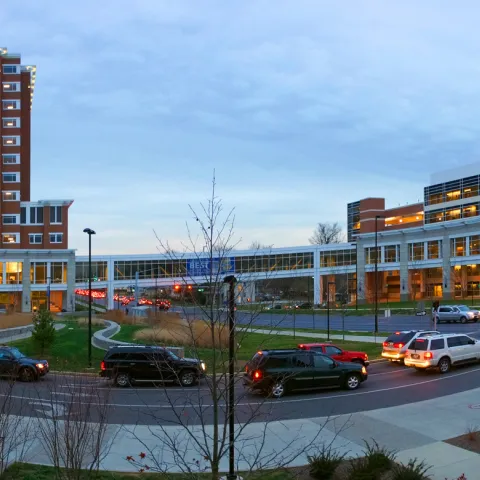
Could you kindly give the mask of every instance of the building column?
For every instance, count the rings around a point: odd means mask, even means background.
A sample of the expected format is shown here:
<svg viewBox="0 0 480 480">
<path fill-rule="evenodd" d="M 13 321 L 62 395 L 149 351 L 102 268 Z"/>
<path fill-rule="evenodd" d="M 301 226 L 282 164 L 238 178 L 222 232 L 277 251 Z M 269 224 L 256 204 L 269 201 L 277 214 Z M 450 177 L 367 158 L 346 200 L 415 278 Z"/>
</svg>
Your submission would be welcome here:
<svg viewBox="0 0 480 480">
<path fill-rule="evenodd" d="M 400 245 L 400 301 L 408 301 L 409 299 L 410 288 L 409 275 L 408 262 L 409 258 L 408 253 L 408 245 L 406 242 L 402 241 Z"/>
<path fill-rule="evenodd" d="M 107 310 L 115 310 L 115 302 L 114 298 L 115 292 L 115 288 L 114 284 L 115 274 L 114 266 L 115 260 L 110 257 L 107 262 L 107 287 L 106 291 L 107 299 Z"/>
<path fill-rule="evenodd" d="M 22 288 L 21 303 L 22 301 L 21 310 L 22 313 L 29 313 L 32 311 L 31 294 L 31 289 L 30 272 L 31 264 L 30 259 L 24 258 L 22 268 Z"/>
<path fill-rule="evenodd" d="M 356 281 L 356 285 L 358 298 L 358 304 L 366 304 L 366 289 L 367 287 L 366 282 L 365 260 L 364 247 L 360 242 L 357 246 L 357 260 L 356 270 L 358 277 Z"/>
<path fill-rule="evenodd" d="M 75 255 L 71 255 L 67 263 L 67 288 L 66 295 L 63 301 L 64 302 L 63 307 L 67 312 L 71 312 L 75 311 L 75 294 L 76 272 Z"/>
<path fill-rule="evenodd" d="M 317 305 L 321 304 L 322 300 L 321 289 L 322 282 L 321 281 L 321 277 L 318 272 L 319 271 L 315 271 L 315 273 L 313 277 L 313 305 Z"/>
<path fill-rule="evenodd" d="M 450 259 L 450 241 L 449 237 L 445 234 L 442 241 L 442 257 L 443 261 L 442 290 L 444 300 L 448 300 L 453 299 L 454 295 L 453 293 L 454 283 L 452 288 L 452 279 Z"/>
</svg>

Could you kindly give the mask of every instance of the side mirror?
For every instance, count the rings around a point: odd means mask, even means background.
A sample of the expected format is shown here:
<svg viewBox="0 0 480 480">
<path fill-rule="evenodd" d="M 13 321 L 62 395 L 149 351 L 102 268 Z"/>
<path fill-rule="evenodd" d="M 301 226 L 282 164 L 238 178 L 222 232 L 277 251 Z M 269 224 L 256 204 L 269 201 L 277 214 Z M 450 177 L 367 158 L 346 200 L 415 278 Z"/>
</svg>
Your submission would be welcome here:
<svg viewBox="0 0 480 480">
<path fill-rule="evenodd" d="M 333 369 L 337 367 L 337 363 L 334 361 L 330 366 L 331 369 Z"/>
<path fill-rule="evenodd" d="M 474 345 L 476 344 L 476 341 L 472 339 L 473 340 L 469 340 L 469 344 Z"/>
</svg>

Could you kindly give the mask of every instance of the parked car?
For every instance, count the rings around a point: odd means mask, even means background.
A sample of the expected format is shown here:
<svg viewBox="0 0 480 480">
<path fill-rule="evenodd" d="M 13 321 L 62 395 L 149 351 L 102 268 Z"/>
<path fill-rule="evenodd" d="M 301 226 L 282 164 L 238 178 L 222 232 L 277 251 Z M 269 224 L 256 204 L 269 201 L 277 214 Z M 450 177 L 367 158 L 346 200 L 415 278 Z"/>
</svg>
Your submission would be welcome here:
<svg viewBox="0 0 480 480">
<path fill-rule="evenodd" d="M 405 356 L 405 365 L 420 370 L 425 370 L 431 368 L 438 368 L 441 373 L 445 373 L 449 371 L 451 366 L 455 366 L 470 363 L 476 362 L 480 360 L 480 342 L 464 334 L 441 334 L 425 338 L 416 338 L 410 345 Z"/>
<path fill-rule="evenodd" d="M 414 339 L 439 334 L 440 332 L 436 331 L 410 330 L 405 331 L 398 331 L 392 334 L 383 342 L 382 357 L 387 359 L 392 362 L 395 361 L 403 362 L 407 350 Z"/>
<path fill-rule="evenodd" d="M 15 347 L 1 346 L 0 349 L 0 375 L 12 378 L 17 378 L 26 382 L 38 380 L 46 375 L 49 371 L 49 365 L 47 360 L 39 360 L 28 357 L 22 353 Z"/>
<path fill-rule="evenodd" d="M 306 302 L 304 303 L 303 303 L 299 305 L 298 306 L 299 309 L 313 309 L 313 305 L 311 303 L 307 302 Z"/>
<path fill-rule="evenodd" d="M 275 398 L 279 398 L 291 391 L 308 390 L 332 387 L 341 387 L 351 390 L 357 389 L 362 382 L 366 380 L 368 376 L 366 368 L 360 364 L 338 362 L 328 356 L 312 351 L 307 351 L 296 349 L 289 350 L 264 350 L 257 352 L 245 367 L 244 385 L 251 390 L 258 390 Z"/>
<path fill-rule="evenodd" d="M 358 363 L 368 367 L 369 364 L 368 355 L 363 352 L 359 352 L 343 350 L 335 345 L 328 343 L 311 343 L 309 344 L 299 344 L 298 348 L 302 350 L 306 350 L 318 352 L 329 356 L 335 360 L 341 362 L 347 362 Z"/>
<path fill-rule="evenodd" d="M 147 382 L 174 382 L 186 387 L 194 386 L 199 379 L 204 377 L 206 369 L 205 363 L 201 360 L 186 358 L 180 358 L 170 351 L 162 347 L 137 345 L 113 346 L 107 351 L 100 366 L 100 377 L 112 379 L 118 387 L 128 387 L 134 383 Z"/>
<path fill-rule="evenodd" d="M 480 312 L 469 307 L 465 305 L 450 305 L 446 306 L 440 306 L 437 311 L 437 323 L 445 322 L 449 323 L 454 322 L 454 323 L 459 322 L 463 323 L 472 322 L 477 322 L 480 317 Z"/>
</svg>

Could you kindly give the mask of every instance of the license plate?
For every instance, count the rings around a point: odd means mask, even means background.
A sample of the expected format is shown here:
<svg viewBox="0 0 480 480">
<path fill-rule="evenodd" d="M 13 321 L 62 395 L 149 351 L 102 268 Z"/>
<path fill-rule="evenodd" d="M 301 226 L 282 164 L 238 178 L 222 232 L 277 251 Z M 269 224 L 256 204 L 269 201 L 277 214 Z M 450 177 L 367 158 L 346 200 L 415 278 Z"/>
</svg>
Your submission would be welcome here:
<svg viewBox="0 0 480 480">
<path fill-rule="evenodd" d="M 411 357 L 414 359 L 418 359 L 420 358 L 419 354 L 411 354 Z"/>
</svg>

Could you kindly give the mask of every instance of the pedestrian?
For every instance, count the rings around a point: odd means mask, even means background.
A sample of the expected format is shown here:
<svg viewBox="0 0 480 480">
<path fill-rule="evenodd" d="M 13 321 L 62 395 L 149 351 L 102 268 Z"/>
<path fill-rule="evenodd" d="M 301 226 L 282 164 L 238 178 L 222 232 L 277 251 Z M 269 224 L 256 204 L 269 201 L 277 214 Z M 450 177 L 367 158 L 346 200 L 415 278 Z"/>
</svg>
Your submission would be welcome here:
<svg viewBox="0 0 480 480">
<path fill-rule="evenodd" d="M 129 312 L 128 308 L 127 307 L 125 310 L 126 312 L 127 317 Z"/>
</svg>

